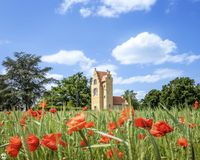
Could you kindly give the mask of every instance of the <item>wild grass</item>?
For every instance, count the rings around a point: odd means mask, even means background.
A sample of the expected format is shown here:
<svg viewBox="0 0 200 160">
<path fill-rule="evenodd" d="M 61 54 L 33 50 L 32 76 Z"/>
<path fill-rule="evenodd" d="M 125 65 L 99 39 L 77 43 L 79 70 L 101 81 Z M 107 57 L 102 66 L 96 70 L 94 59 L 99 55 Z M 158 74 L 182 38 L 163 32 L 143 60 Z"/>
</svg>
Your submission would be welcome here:
<svg viewBox="0 0 200 160">
<path fill-rule="evenodd" d="M 133 119 L 136 117 L 153 118 L 153 122 L 161 121 L 165 121 L 171 125 L 174 129 L 174 131 L 165 135 L 165 136 L 158 138 L 152 137 L 146 129 L 138 128 L 134 127 L 133 120 L 129 119 L 122 127 L 119 127 L 113 131 L 113 139 L 107 144 L 102 144 L 98 141 L 102 136 L 108 132 L 107 124 L 112 121 L 117 122 L 120 116 L 121 110 L 104 111 L 60 111 L 53 114 L 48 112 L 38 120 L 33 117 L 31 117 L 26 121 L 27 127 L 22 127 L 19 122 L 24 113 L 18 111 L 14 111 L 10 114 L 0 113 L 0 122 L 4 122 L 0 129 L 0 153 L 6 153 L 5 150 L 6 146 L 9 142 L 10 137 L 18 135 L 22 138 L 23 145 L 16 159 L 21 160 L 25 159 L 34 160 L 87 160 L 91 159 L 100 160 L 108 159 L 107 154 L 107 150 L 110 149 L 115 150 L 116 146 L 119 151 L 124 153 L 123 158 L 121 159 L 129 160 L 148 160 L 161 159 L 169 160 L 200 159 L 200 111 L 191 109 L 189 107 L 181 110 L 175 109 L 168 111 L 161 109 L 156 109 L 136 110 Z M 35 134 L 41 141 L 43 135 L 51 133 L 56 133 L 61 131 L 63 140 L 68 143 L 68 147 L 64 148 L 60 144 L 57 151 L 53 151 L 48 148 L 41 146 L 34 152 L 29 152 L 25 142 L 27 136 L 31 133 Z M 90 147 L 80 147 L 80 143 L 83 138 L 79 132 L 75 132 L 71 135 L 68 135 L 68 128 L 66 125 L 67 121 L 76 114 L 82 112 L 86 113 L 86 120 L 95 122 L 95 127 L 88 129 L 82 129 L 82 133 L 88 141 Z M 177 140 L 181 137 L 185 137 L 188 139 L 189 145 L 186 149 L 177 145 Z M 138 139 L 138 134 L 142 133 L 148 135 L 142 140 Z M 184 117 L 185 121 L 184 125 L 180 124 L 178 120 L 180 117 Z M 114 151 L 114 153 L 111 159 L 115 160 L 120 159 Z M 88 130 L 94 130 L 94 136 L 88 136 Z M 196 126 L 192 128 L 187 127 L 192 124 L 196 124 Z M 120 139 L 122 141 L 117 143 L 116 138 Z M 8 159 L 12 159 L 7 155 Z"/>
</svg>

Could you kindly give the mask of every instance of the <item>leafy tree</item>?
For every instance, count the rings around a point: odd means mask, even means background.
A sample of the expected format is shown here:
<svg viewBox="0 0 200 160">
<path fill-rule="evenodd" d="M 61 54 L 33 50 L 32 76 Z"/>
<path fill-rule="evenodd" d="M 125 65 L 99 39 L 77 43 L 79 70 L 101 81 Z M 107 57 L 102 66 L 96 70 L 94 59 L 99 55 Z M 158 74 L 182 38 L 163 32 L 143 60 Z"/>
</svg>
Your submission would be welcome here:
<svg viewBox="0 0 200 160">
<path fill-rule="evenodd" d="M 161 91 L 160 90 L 152 89 L 153 90 L 149 91 L 149 93 L 145 95 L 144 99 L 143 100 L 142 106 L 146 107 L 150 107 L 153 108 L 158 107 L 158 106 L 160 102 Z"/>
<path fill-rule="evenodd" d="M 196 96 L 195 98 L 200 102 L 200 84 L 197 84 L 195 88 Z"/>
<path fill-rule="evenodd" d="M 122 95 L 125 100 L 126 98 L 126 100 L 129 104 L 130 105 L 134 107 L 135 109 L 139 108 L 140 104 L 136 97 L 137 93 L 136 93 L 132 90 L 126 90 L 123 95 Z"/>
<path fill-rule="evenodd" d="M 88 80 L 83 74 L 82 72 L 78 72 L 78 73 L 71 76 L 67 78 L 65 78 L 58 83 L 58 86 L 54 87 L 49 91 L 45 93 L 45 96 L 48 102 L 52 105 L 58 106 L 61 105 L 65 105 L 70 104 L 70 106 L 81 107 L 86 105 L 90 106 L 90 84 Z"/>
<path fill-rule="evenodd" d="M 195 97 L 195 84 L 194 80 L 189 78 L 190 77 L 180 77 L 182 78 L 177 78 L 169 82 L 171 83 L 168 84 L 163 86 L 162 88 L 161 95 L 160 99 L 161 103 L 165 104 L 168 108 L 169 108 L 182 105 L 190 105 L 194 103 Z"/>
<path fill-rule="evenodd" d="M 39 67 L 40 59 L 42 57 L 29 54 L 22 52 L 16 52 L 14 55 L 14 59 L 8 57 L 3 61 L 3 65 L 5 68 L 7 73 L 4 76 L 4 82 L 6 86 L 6 87 L 3 92 L 4 93 L 7 100 L 11 99 L 10 105 L 12 106 L 16 106 L 20 108 L 24 108 L 29 109 L 44 92 L 46 90 L 44 85 L 54 81 L 52 78 L 47 78 L 46 75 L 51 69 L 50 67 L 41 68 Z"/>
</svg>

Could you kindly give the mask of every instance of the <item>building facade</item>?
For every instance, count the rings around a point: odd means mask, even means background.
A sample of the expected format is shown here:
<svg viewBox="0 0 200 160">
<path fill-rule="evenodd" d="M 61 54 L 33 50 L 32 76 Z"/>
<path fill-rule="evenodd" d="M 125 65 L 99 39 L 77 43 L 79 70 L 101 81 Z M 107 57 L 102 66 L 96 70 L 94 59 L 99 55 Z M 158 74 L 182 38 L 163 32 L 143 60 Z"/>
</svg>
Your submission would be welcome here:
<svg viewBox="0 0 200 160">
<path fill-rule="evenodd" d="M 111 74 L 110 71 L 98 71 L 95 69 L 93 74 L 91 88 L 91 104 L 92 110 L 103 110 L 115 108 L 121 108 L 128 105 L 127 104 L 126 102 L 122 97 L 114 96 L 113 98 L 113 79 Z"/>
</svg>

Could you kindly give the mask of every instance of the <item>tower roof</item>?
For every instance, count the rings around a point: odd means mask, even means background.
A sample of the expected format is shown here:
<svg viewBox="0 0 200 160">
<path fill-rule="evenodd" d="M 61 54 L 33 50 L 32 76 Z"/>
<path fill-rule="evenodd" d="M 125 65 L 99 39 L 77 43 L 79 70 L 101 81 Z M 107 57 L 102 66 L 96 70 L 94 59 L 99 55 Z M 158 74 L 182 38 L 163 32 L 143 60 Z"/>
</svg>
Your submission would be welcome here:
<svg viewBox="0 0 200 160">
<path fill-rule="evenodd" d="M 96 71 L 99 79 L 101 82 L 105 81 L 105 78 L 108 74 L 108 72 L 98 71 Z"/>
</svg>

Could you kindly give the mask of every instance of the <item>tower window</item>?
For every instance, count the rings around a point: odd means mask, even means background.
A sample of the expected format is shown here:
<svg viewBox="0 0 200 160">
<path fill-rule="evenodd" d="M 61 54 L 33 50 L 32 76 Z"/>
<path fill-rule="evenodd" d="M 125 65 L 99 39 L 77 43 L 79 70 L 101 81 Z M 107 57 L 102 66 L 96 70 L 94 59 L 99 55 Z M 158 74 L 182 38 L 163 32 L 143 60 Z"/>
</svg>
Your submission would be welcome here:
<svg viewBox="0 0 200 160">
<path fill-rule="evenodd" d="M 97 96 L 98 94 L 98 89 L 96 88 L 94 88 L 93 92 L 93 96 Z"/>
<path fill-rule="evenodd" d="M 95 78 L 93 83 L 96 84 L 97 84 L 97 80 Z"/>
</svg>

